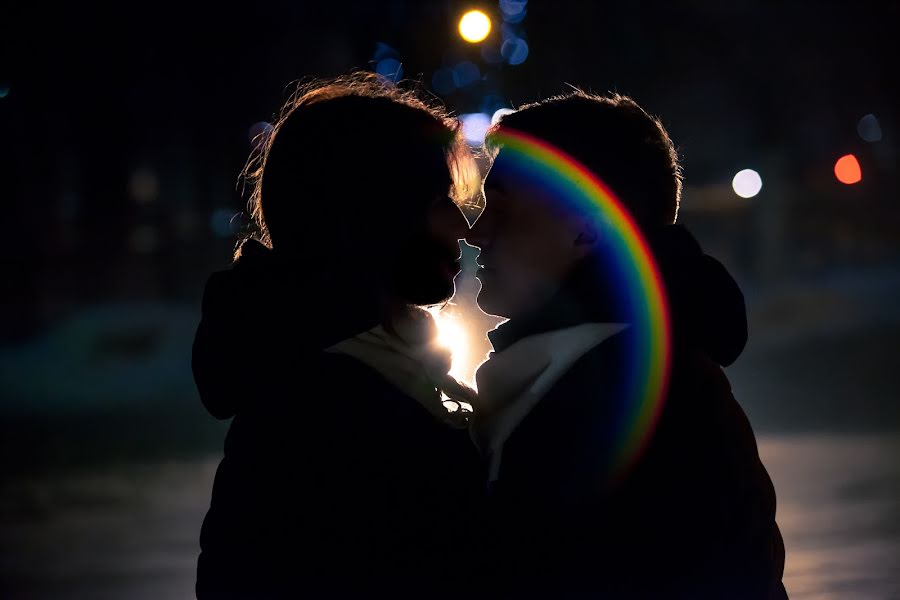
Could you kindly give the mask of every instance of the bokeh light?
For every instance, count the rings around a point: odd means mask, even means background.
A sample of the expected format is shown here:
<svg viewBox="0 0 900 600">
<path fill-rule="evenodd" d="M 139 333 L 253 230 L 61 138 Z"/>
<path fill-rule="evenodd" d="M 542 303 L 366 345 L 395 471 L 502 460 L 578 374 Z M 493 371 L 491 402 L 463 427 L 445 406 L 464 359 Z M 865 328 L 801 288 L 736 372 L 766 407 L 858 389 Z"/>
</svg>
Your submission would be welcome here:
<svg viewBox="0 0 900 600">
<path fill-rule="evenodd" d="M 11 88 L 8 85 L 4 84 L 0 84 L 0 99 L 7 97 Z"/>
<path fill-rule="evenodd" d="M 858 135 L 865 141 L 870 142 L 876 142 L 882 140 L 882 132 L 880 124 L 878 120 L 874 114 L 869 113 L 862 117 L 858 123 L 857 128 Z"/>
<path fill-rule="evenodd" d="M 503 42 L 501 49 L 501 55 L 509 65 L 517 65 L 521 64 L 527 59 L 529 52 L 529 48 L 527 43 L 524 39 L 516 37 L 511 37 Z"/>
<path fill-rule="evenodd" d="M 852 154 L 847 154 L 838 159 L 834 167 L 834 171 L 835 175 L 840 182 L 845 184 L 850 185 L 860 182 L 862 178 L 861 167 L 856 157 Z"/>
<path fill-rule="evenodd" d="M 484 113 L 469 113 L 460 115 L 460 120 L 462 123 L 464 137 L 471 145 L 479 145 L 483 144 L 486 132 L 491 127 L 491 115 Z"/>
<path fill-rule="evenodd" d="M 470 43 L 477 43 L 483 41 L 490 34 L 491 28 L 491 20 L 484 12 L 477 10 L 471 10 L 464 14 L 459 23 L 459 33 L 464 40 Z"/>
<path fill-rule="evenodd" d="M 744 169 L 737 173 L 732 180 L 732 186 L 736 194 L 743 198 L 751 198 L 757 195 L 762 190 L 762 179 L 757 171 L 750 169 Z"/>
<path fill-rule="evenodd" d="M 229 237 L 237 234 L 239 227 L 239 218 L 240 214 L 231 209 L 225 208 L 218 208 L 211 213 L 210 220 L 210 227 L 215 234 L 220 237 Z"/>
<path fill-rule="evenodd" d="M 401 62 L 397 59 L 389 56 L 378 61 L 375 68 L 375 72 L 389 81 L 396 83 L 402 79 L 403 71 Z"/>
<path fill-rule="evenodd" d="M 527 0 L 500 0 L 499 3 L 500 10 L 505 21 L 512 23 L 517 23 L 522 21 L 526 14 L 526 10 Z"/>
</svg>

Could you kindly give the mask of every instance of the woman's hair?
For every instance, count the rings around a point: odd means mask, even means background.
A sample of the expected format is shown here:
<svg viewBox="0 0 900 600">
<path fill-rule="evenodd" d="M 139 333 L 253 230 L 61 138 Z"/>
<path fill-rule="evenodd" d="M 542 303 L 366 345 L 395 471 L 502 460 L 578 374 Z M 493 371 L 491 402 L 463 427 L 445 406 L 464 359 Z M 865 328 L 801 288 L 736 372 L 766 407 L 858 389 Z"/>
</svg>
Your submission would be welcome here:
<svg viewBox="0 0 900 600">
<path fill-rule="evenodd" d="M 236 248 L 235 259 L 240 257 L 242 244 L 251 238 L 276 251 L 283 248 L 313 258 L 317 253 L 359 255 L 359 246 L 379 244 L 369 251 L 378 252 L 394 240 L 422 229 L 427 209 L 437 194 L 448 196 L 462 207 L 470 202 L 478 188 L 477 168 L 461 135 L 459 122 L 437 105 L 425 101 L 413 90 L 404 89 L 371 73 L 357 72 L 338 78 L 299 83 L 267 132 L 261 135 L 241 175 L 245 190 L 250 189 L 248 206 L 250 222 Z"/>
</svg>

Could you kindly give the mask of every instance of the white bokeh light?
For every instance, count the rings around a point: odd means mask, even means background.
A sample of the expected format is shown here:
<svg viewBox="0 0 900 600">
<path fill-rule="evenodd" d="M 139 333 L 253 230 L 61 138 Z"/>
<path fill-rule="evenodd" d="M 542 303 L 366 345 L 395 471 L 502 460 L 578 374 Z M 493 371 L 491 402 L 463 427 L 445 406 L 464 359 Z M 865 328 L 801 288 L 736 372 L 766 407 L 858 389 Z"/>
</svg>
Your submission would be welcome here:
<svg viewBox="0 0 900 600">
<path fill-rule="evenodd" d="M 732 186 L 736 194 L 743 198 L 751 198 L 755 196 L 761 191 L 762 185 L 762 180 L 759 173 L 751 169 L 744 169 L 737 173 L 734 177 L 732 182 Z"/>
<path fill-rule="evenodd" d="M 484 113 L 470 113 L 460 115 L 460 121 L 462 122 L 463 134 L 466 140 L 473 145 L 479 145 L 483 144 L 486 132 L 491 127 L 491 115 Z"/>
</svg>

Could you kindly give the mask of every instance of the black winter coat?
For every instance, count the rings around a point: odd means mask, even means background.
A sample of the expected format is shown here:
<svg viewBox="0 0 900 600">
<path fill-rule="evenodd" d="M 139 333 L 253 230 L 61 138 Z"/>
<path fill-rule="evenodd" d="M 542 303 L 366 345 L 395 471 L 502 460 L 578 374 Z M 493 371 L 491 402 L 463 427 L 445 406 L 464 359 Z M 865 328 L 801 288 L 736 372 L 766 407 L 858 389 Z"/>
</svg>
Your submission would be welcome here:
<svg viewBox="0 0 900 600">
<path fill-rule="evenodd" d="M 785 551 L 775 520 L 775 488 L 759 458 L 754 435 L 721 367 L 735 360 L 748 340 L 743 295 L 722 265 L 704 253 L 684 228 L 670 227 L 654 243 L 671 304 L 674 340 L 670 385 L 656 430 L 635 466 L 613 487 L 606 482 L 610 462 L 620 448 L 622 397 L 631 367 L 627 358 L 635 339 L 629 328 L 591 349 L 562 376 L 521 423 L 504 444 L 498 481 L 491 488 L 489 541 L 478 570 L 496 598 L 608 598 L 761 599 L 786 598 L 781 582 Z M 497 352 L 524 337 L 585 322 L 614 322 L 622 319 L 597 283 L 596 271 L 586 266 L 576 271 L 553 301 L 531 319 L 507 322 L 489 335 Z"/>
<path fill-rule="evenodd" d="M 250 245 L 233 269 L 212 275 L 205 290 L 202 320 L 195 339 L 193 365 L 198 390 L 207 409 L 218 418 L 232 418 L 200 540 L 196 596 L 202 600 L 228 598 L 345 597 L 349 594 L 385 592 L 395 597 L 448 597 L 465 584 L 463 564 L 472 547 L 472 503 L 483 488 L 479 458 L 465 431 L 448 427 L 361 362 L 349 357 L 322 352 L 325 347 L 376 325 L 377 316 L 358 295 L 329 294 L 334 282 L 302 280 L 297 266 L 283 263 L 262 246 Z"/>
</svg>

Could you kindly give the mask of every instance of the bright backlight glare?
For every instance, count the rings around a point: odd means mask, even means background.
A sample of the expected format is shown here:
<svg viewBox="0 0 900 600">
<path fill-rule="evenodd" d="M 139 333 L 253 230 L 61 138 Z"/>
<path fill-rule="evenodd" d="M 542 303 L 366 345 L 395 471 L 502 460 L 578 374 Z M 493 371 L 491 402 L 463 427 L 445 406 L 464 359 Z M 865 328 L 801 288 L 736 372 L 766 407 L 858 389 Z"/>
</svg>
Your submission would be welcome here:
<svg viewBox="0 0 900 600">
<path fill-rule="evenodd" d="M 467 331 L 465 324 L 461 317 L 438 309 L 429 310 L 434 318 L 438 331 L 437 344 L 452 351 L 452 365 L 449 374 L 459 379 L 464 379 L 467 374 L 466 370 L 469 360 L 469 345 Z"/>
</svg>

